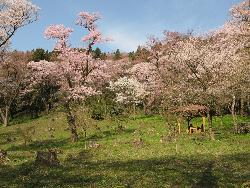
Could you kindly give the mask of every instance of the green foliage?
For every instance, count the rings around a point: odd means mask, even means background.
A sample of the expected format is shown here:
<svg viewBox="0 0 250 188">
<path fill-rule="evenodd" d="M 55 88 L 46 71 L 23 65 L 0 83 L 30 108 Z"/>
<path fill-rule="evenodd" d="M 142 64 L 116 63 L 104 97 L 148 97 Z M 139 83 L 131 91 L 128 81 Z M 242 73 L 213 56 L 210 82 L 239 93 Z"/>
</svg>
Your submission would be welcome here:
<svg viewBox="0 0 250 188">
<path fill-rule="evenodd" d="M 93 53 L 93 58 L 96 59 L 106 60 L 107 58 L 107 54 L 106 53 L 101 51 L 101 49 L 97 47 L 92 53 Z"/>
<path fill-rule="evenodd" d="M 147 49 L 140 46 L 139 45 L 135 54 L 135 58 L 138 60 L 147 62 L 150 55 L 149 51 Z"/>
<path fill-rule="evenodd" d="M 24 143 L 24 146 L 27 146 L 28 143 L 32 142 L 32 137 L 35 132 L 35 128 L 34 127 L 22 128 L 19 127 L 17 130 L 16 129 L 18 136 L 19 134 Z"/>
<path fill-rule="evenodd" d="M 45 52 L 45 50 L 41 48 L 37 48 L 36 50 L 32 50 L 32 59 L 30 60 L 37 62 L 41 61 L 39 60 L 44 60 L 49 61 L 50 59 L 51 53 L 49 53 L 47 49 Z"/>
<path fill-rule="evenodd" d="M 102 54 L 101 50 L 99 50 L 101 49 L 97 47 L 94 51 L 93 54 L 93 58 L 96 59 L 100 59 Z"/>
<path fill-rule="evenodd" d="M 93 107 L 92 108 L 91 114 L 91 118 L 95 120 L 103 120 L 105 115 L 105 110 L 101 104 L 98 104 Z"/>
<path fill-rule="evenodd" d="M 102 53 L 100 57 L 101 60 L 106 60 L 107 58 L 107 54 L 106 53 Z"/>
<path fill-rule="evenodd" d="M 136 54 L 135 56 L 134 50 L 133 52 L 129 52 L 128 55 L 130 61 L 134 61 L 136 58 Z"/>
<path fill-rule="evenodd" d="M 111 108 L 110 113 L 111 117 L 115 117 L 123 115 L 124 111 L 124 107 L 123 107 L 119 105 L 115 105 Z"/>
<path fill-rule="evenodd" d="M 121 54 L 119 49 L 118 48 L 114 54 L 114 58 L 112 59 L 117 60 L 121 59 Z"/>
</svg>

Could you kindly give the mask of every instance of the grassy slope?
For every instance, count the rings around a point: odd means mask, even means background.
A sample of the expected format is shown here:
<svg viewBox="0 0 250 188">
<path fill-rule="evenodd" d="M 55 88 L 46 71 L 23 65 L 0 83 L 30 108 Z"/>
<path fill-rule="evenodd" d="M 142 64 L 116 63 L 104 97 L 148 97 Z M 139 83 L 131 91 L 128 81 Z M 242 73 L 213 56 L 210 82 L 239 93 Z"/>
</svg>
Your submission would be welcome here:
<svg viewBox="0 0 250 188">
<path fill-rule="evenodd" d="M 52 115 L 54 116 L 42 117 L 35 120 L 22 123 L 6 128 L 0 126 L 0 149 L 7 149 L 10 160 L 7 165 L 0 165 L 0 187 L 218 187 L 246 187 L 250 186 L 250 176 L 249 172 L 250 166 L 250 135 L 236 135 L 231 132 L 232 128 L 230 116 L 214 119 L 216 133 L 216 141 L 210 141 L 208 136 L 202 136 L 199 134 L 188 135 L 184 132 L 180 137 L 176 148 L 176 143 L 160 143 L 161 135 L 167 135 L 167 131 L 164 120 L 159 117 L 138 117 L 134 120 L 130 119 L 126 119 L 122 121 L 105 120 L 100 122 L 88 120 L 91 128 L 89 132 L 86 143 L 82 135 L 79 142 L 74 144 L 69 142 L 69 133 L 62 114 Z M 63 151 L 59 155 L 61 166 L 51 168 L 34 166 L 34 162 L 36 151 L 45 149 L 47 148 L 57 148 Z M 30 130 L 30 136 L 32 140 L 25 147 L 23 132 L 25 130 Z M 145 145 L 137 147 L 133 145 L 133 140 L 140 137 L 143 139 Z M 101 146 L 97 148 L 84 147 L 92 141 L 97 142 Z M 51 133 L 47 128 L 52 127 L 56 130 L 51 138 Z M 117 130 L 118 125 L 122 125 L 126 128 L 121 131 Z M 201 120 L 197 118 L 193 124 L 200 124 Z M 250 121 L 248 117 L 241 121 Z M 8 138 L 16 138 L 10 141 Z"/>
</svg>

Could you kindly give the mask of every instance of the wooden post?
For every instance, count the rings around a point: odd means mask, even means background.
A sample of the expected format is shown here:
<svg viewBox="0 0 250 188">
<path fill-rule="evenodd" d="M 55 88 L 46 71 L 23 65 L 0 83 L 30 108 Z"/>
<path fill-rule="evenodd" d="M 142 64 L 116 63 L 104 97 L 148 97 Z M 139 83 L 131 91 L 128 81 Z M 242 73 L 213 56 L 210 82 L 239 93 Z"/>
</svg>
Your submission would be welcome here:
<svg viewBox="0 0 250 188">
<path fill-rule="evenodd" d="M 179 134 L 181 133 L 181 126 L 180 122 L 178 122 L 178 126 Z"/>
<path fill-rule="evenodd" d="M 177 123 L 179 135 L 181 132 L 181 120 L 180 115 L 177 119 Z"/>
<path fill-rule="evenodd" d="M 202 118 L 203 122 L 204 132 L 205 132 L 206 118 L 204 115 Z"/>
</svg>

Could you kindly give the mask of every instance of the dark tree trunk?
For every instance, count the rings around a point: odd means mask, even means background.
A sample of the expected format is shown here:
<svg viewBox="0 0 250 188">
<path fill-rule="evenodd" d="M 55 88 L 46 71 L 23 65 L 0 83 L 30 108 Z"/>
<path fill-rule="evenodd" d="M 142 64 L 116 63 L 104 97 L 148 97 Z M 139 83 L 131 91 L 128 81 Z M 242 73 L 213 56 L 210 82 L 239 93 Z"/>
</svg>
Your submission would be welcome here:
<svg viewBox="0 0 250 188">
<path fill-rule="evenodd" d="M 244 116 L 244 100 L 241 96 L 240 103 L 240 115 L 243 116 Z"/>
<path fill-rule="evenodd" d="M 190 123 L 192 119 L 191 117 L 187 117 L 188 128 L 190 125 Z"/>
<path fill-rule="evenodd" d="M 248 95 L 246 105 L 247 112 L 247 115 L 250 115 L 250 97 Z"/>
<path fill-rule="evenodd" d="M 87 136 L 87 131 L 88 130 L 84 129 L 84 137 L 86 140 Z"/>
<path fill-rule="evenodd" d="M 67 119 L 68 123 L 71 133 L 71 140 L 72 142 L 76 142 L 78 141 L 78 137 L 76 123 L 76 119 L 75 115 L 71 114 L 73 113 L 68 113 L 67 115 Z"/>
<path fill-rule="evenodd" d="M 67 115 L 67 120 L 69 128 L 71 132 L 71 141 L 73 142 L 77 142 L 78 140 L 78 136 L 76 122 L 76 117 L 74 113 L 72 111 L 68 102 L 65 105 L 65 107 Z"/>
<path fill-rule="evenodd" d="M 45 109 L 47 116 L 49 114 L 52 109 L 52 104 L 50 103 L 46 104 L 45 103 L 45 108 L 47 109 Z"/>
</svg>

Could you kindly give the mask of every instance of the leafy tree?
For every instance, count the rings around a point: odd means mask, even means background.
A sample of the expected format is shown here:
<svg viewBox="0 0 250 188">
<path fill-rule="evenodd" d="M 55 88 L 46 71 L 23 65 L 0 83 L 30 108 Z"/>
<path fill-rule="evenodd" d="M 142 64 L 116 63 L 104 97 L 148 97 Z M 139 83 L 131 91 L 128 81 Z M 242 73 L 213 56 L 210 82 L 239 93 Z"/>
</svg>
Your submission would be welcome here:
<svg viewBox="0 0 250 188">
<path fill-rule="evenodd" d="M 45 51 L 45 50 L 41 48 L 37 48 L 37 49 L 33 51 L 32 57 L 32 61 L 38 62 L 42 60 L 44 60 L 49 61 L 50 59 L 50 54 L 47 49 L 47 51 Z"/>
<path fill-rule="evenodd" d="M 121 59 L 121 54 L 119 49 L 118 48 L 114 54 L 114 60 L 118 60 Z"/>
<path fill-rule="evenodd" d="M 22 86 L 23 74 L 21 62 L 17 62 L 12 59 L 8 59 L 8 47 L 10 43 L 10 39 L 13 37 L 17 30 L 24 26 L 29 24 L 37 20 L 37 16 L 39 8 L 35 5 L 34 5 L 28 0 L 1 0 L 0 3 L 0 62 L 1 60 L 0 69 L 0 120 L 3 122 L 4 126 L 8 126 L 9 122 L 9 117 L 10 109 L 18 95 L 19 95 L 21 86 Z M 7 59 L 4 58 L 7 57 Z"/>
<path fill-rule="evenodd" d="M 106 60 L 107 58 L 107 54 L 106 53 L 102 53 L 100 59 L 102 60 Z"/>
<path fill-rule="evenodd" d="M 94 51 L 93 56 L 94 59 L 100 59 L 102 55 L 102 53 L 100 49 L 100 48 L 97 47 Z"/>
<path fill-rule="evenodd" d="M 147 49 L 140 46 L 139 45 L 135 54 L 135 57 L 137 60 L 147 62 L 150 55 L 149 51 Z"/>
<path fill-rule="evenodd" d="M 134 61 L 136 59 L 135 56 L 134 50 L 133 52 L 129 52 L 128 54 L 129 60 Z"/>
</svg>

